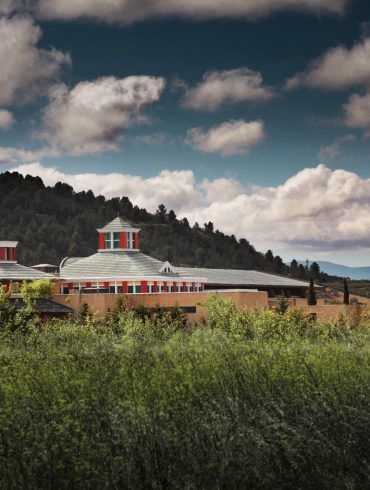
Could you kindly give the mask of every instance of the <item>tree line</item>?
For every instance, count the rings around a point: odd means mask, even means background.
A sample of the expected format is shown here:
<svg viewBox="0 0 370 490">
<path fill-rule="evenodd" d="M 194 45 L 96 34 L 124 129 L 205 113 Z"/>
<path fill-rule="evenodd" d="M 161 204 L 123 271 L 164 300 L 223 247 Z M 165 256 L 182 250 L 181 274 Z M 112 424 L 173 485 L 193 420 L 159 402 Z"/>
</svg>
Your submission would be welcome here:
<svg viewBox="0 0 370 490">
<path fill-rule="evenodd" d="M 308 267 L 294 260 L 289 264 L 285 264 L 281 257 L 268 250 L 265 254 L 259 251 L 245 238 L 238 239 L 233 235 L 227 235 L 216 229 L 212 222 L 190 225 L 187 218 L 179 219 L 173 210 L 167 210 L 164 204 L 159 205 L 155 214 L 133 204 L 127 196 L 108 199 L 101 195 L 95 196 L 92 191 L 75 192 L 69 184 L 58 182 L 54 187 L 45 186 L 41 178 L 28 175 L 24 176 L 16 172 L 0 173 L 0 239 L 20 241 L 17 251 L 17 260 L 26 265 L 45 263 L 59 264 L 65 256 L 85 256 L 93 254 L 97 249 L 97 236 L 96 229 L 103 226 L 119 214 L 141 228 L 140 241 L 140 248 L 142 252 L 153 256 L 162 261 L 167 260 L 177 266 L 192 266 L 215 268 L 253 269 L 265 272 L 279 274 L 303 280 L 312 278 L 316 281 L 324 282 L 333 278 L 322 272 L 317 263 L 313 263 Z"/>
</svg>

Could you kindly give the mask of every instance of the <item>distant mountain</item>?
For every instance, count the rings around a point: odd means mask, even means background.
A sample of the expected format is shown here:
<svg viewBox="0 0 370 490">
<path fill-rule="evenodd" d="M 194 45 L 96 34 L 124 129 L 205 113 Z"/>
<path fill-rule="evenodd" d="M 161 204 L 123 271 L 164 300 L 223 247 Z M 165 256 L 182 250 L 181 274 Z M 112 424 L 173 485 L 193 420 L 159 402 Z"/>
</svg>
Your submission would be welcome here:
<svg viewBox="0 0 370 490">
<path fill-rule="evenodd" d="M 357 280 L 370 280 L 370 267 L 351 267 L 338 264 L 327 261 L 316 261 L 319 265 L 321 271 L 326 273 L 332 276 L 344 277 Z M 302 262 L 304 265 L 306 263 Z"/>
</svg>

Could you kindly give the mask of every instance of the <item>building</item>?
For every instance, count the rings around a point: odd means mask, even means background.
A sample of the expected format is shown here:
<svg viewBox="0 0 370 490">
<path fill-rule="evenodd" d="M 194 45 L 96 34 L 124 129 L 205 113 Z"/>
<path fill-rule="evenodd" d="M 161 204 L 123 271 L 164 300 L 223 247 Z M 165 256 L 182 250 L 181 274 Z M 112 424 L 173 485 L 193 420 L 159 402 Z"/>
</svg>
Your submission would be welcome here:
<svg viewBox="0 0 370 490">
<path fill-rule="evenodd" d="M 121 218 L 118 217 L 102 229 L 98 229 L 99 241 L 99 248 L 96 254 L 84 258 L 74 257 L 68 257 L 63 260 L 60 266 L 61 286 L 60 293 L 65 295 L 76 293 L 92 294 L 96 293 L 115 294 L 138 294 L 196 292 L 203 291 L 207 279 L 196 273 L 181 273 L 167 262 L 164 263 L 140 252 L 139 245 L 139 237 L 140 229 L 131 226 Z"/>
<path fill-rule="evenodd" d="M 274 297 L 282 294 L 288 297 L 304 297 L 308 287 L 307 283 L 280 276 L 253 271 L 180 267 L 173 266 L 168 262 L 162 262 L 139 251 L 139 237 L 140 229 L 131 226 L 121 218 L 118 217 L 102 229 L 98 229 L 99 241 L 99 248 L 96 254 L 84 258 L 74 257 L 68 257 L 63 260 L 60 266 L 61 286 L 60 294 L 69 294 L 78 293 L 91 294 L 95 293 L 116 294 L 192 293 L 207 290 L 220 290 L 241 289 L 267 292 L 269 297 Z"/>
<path fill-rule="evenodd" d="M 159 305 L 163 307 L 179 306 L 196 320 L 200 318 L 204 311 L 204 304 L 208 295 L 215 290 L 224 297 L 231 298 L 241 307 L 268 307 L 273 299 L 283 294 L 293 301 L 303 301 L 307 294 L 308 284 L 285 277 L 248 270 L 237 270 L 177 267 L 167 262 L 163 262 L 140 252 L 139 243 L 139 230 L 118 217 L 104 227 L 98 230 L 98 252 L 88 257 L 66 257 L 60 265 L 60 279 L 58 300 L 63 302 L 68 296 L 68 304 L 77 312 L 85 302 L 98 314 L 104 315 L 116 306 L 118 295 L 125 294 L 133 306 L 142 305 L 152 307 Z"/>
<path fill-rule="evenodd" d="M 13 241 L 0 241 L 0 284 L 5 285 L 10 288 L 14 283 L 18 284 L 24 281 L 29 281 L 42 278 L 53 280 L 55 280 L 55 275 L 47 274 L 29 267 L 23 266 L 16 261 L 16 248 L 19 242 Z"/>
</svg>

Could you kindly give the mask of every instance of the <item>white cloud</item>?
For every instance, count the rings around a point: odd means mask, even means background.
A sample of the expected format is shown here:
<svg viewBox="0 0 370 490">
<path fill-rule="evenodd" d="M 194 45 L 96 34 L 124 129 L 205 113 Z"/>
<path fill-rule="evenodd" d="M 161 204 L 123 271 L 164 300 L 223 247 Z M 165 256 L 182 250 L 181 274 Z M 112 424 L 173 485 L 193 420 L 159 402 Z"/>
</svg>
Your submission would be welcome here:
<svg viewBox="0 0 370 490">
<path fill-rule="evenodd" d="M 45 167 L 38 163 L 20 165 L 12 170 L 23 174 L 38 175 L 43 179 L 45 184 L 52 186 L 59 181 L 69 183 L 77 191 L 92 189 L 96 196 L 100 194 L 109 198 L 119 196 L 130 196 L 138 206 L 145 206 L 154 212 L 160 203 L 165 203 L 168 208 L 179 209 L 186 211 L 191 210 L 193 206 L 200 206 L 202 202 L 202 193 L 196 189 L 195 179 L 192 171 L 183 170 L 177 171 L 163 170 L 156 176 L 145 179 L 139 176 L 116 173 L 104 174 L 85 173 L 77 174 L 65 174 L 54 168 Z"/>
<path fill-rule="evenodd" d="M 43 128 L 38 135 L 41 139 L 46 140 L 51 146 L 61 148 L 71 154 L 98 153 L 109 150 L 115 150 L 124 130 L 140 120 L 140 113 L 145 106 L 159 100 L 165 85 L 165 79 L 146 76 L 132 76 L 122 79 L 111 77 L 104 77 L 92 82 L 82 82 L 78 84 L 70 91 L 65 84 L 60 84 L 52 88 L 49 93 L 49 105 L 43 110 Z"/>
<path fill-rule="evenodd" d="M 21 9 L 21 5 L 36 13 L 40 18 L 55 19 L 74 19 L 84 17 L 115 23 L 128 23 L 152 17 L 179 16 L 197 19 L 256 17 L 266 16 L 275 12 L 292 10 L 320 13 L 342 14 L 349 0 L 200 0 L 112 0 L 108 1 L 96 0 L 80 0 L 76 1 L 64 0 L 2 0 L 4 6 L 0 7 L 0 11 L 7 13 L 13 10 Z"/>
<path fill-rule="evenodd" d="M 344 136 L 336 138 L 333 142 L 325 146 L 321 147 L 318 156 L 320 160 L 325 162 L 329 160 L 333 159 L 338 156 L 341 152 L 343 143 L 355 141 L 356 137 L 352 134 L 348 134 Z"/>
<path fill-rule="evenodd" d="M 258 102 L 270 99 L 275 95 L 272 89 L 263 85 L 263 80 L 260 73 L 244 67 L 236 69 L 221 71 L 211 71 L 204 74 L 202 82 L 192 88 L 188 88 L 183 82 L 179 83 L 185 88 L 185 95 L 183 101 L 184 106 L 192 109 L 214 111 L 227 104 L 234 104 L 249 101 Z"/>
<path fill-rule="evenodd" d="M 370 93 L 364 94 L 366 95 L 352 94 L 347 104 L 344 105 L 345 115 L 344 121 L 347 126 L 353 128 L 360 128 L 365 130 L 365 136 L 370 138 Z"/>
<path fill-rule="evenodd" d="M 206 153 L 217 153 L 224 156 L 246 154 L 254 147 L 263 141 L 265 137 L 264 126 L 261 121 L 230 120 L 205 132 L 202 128 L 194 128 L 189 130 L 187 134 L 186 143 L 192 147 Z"/>
<path fill-rule="evenodd" d="M 48 158 L 55 158 L 62 155 L 58 149 L 49 147 L 44 147 L 33 150 L 21 149 L 13 147 L 0 147 L 0 164 L 4 164 L 30 162 L 41 159 Z"/>
<path fill-rule="evenodd" d="M 287 80 L 286 85 L 286 89 L 293 89 L 303 86 L 314 88 L 333 90 L 341 90 L 352 86 L 361 84 L 370 85 L 370 37 L 362 40 L 349 49 L 343 46 L 340 46 L 330 49 L 319 58 L 310 63 L 307 69 Z"/>
<path fill-rule="evenodd" d="M 10 129 L 13 125 L 15 121 L 12 113 L 6 110 L 1 110 L 0 108 L 0 130 L 6 130 Z"/>
<path fill-rule="evenodd" d="M 33 99 L 44 92 L 49 86 L 57 81 L 63 67 L 71 63 L 70 56 L 54 49 L 46 50 L 36 47 L 41 36 L 41 31 L 39 27 L 35 26 L 29 17 L 18 17 L 8 18 L 2 17 L 0 21 L 0 105 L 6 105 L 23 103 Z"/>
<path fill-rule="evenodd" d="M 232 233 L 239 237 L 246 237 L 260 249 L 283 247 L 287 250 L 313 250 L 317 251 L 344 250 L 370 250 L 370 179 L 362 179 L 356 174 L 343 170 L 331 170 L 322 164 L 314 168 L 307 168 L 301 171 L 277 187 L 265 187 L 255 186 L 247 189 L 233 179 L 225 178 L 196 182 L 193 172 L 189 170 L 177 171 L 163 170 L 160 174 L 149 178 L 115 173 L 109 174 L 82 173 L 73 175 L 63 173 L 53 168 L 47 168 L 36 163 L 19 166 L 13 169 L 23 174 L 39 175 L 47 185 L 53 185 L 58 181 L 66 182 L 74 187 L 76 191 L 91 189 L 96 193 L 110 197 L 127 195 L 135 204 L 154 212 L 159 203 L 164 203 L 168 209 L 173 208 L 179 217 L 187 216 L 193 224 L 196 220 L 201 223 L 212 221 L 217 228 L 227 233 Z"/>
</svg>

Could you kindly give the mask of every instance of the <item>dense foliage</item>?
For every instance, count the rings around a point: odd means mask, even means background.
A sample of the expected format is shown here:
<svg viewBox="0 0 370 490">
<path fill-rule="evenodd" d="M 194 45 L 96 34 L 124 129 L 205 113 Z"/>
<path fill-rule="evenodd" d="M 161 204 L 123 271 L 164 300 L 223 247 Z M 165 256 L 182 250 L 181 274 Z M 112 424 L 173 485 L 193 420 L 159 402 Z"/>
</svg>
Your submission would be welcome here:
<svg viewBox="0 0 370 490">
<path fill-rule="evenodd" d="M 58 265 L 64 256 L 85 256 L 95 253 L 97 248 L 97 238 L 96 229 L 106 224 L 119 214 L 142 228 L 140 246 L 143 252 L 162 260 L 168 260 L 176 265 L 223 268 L 254 269 L 286 275 L 302 279 L 312 277 L 316 280 L 326 280 L 328 276 L 320 272 L 317 264 L 311 264 L 310 269 L 293 260 L 289 267 L 280 257 L 275 255 L 269 250 L 265 254 L 258 252 L 245 238 L 237 240 L 235 236 L 229 236 L 215 229 L 212 223 L 205 223 L 201 228 L 197 223 L 191 228 L 186 218 L 178 220 L 173 210 L 167 211 L 164 205 L 160 205 L 154 215 L 132 204 L 127 197 L 117 198 L 108 200 L 101 196 L 94 196 L 92 191 L 75 193 L 70 185 L 58 183 L 53 187 L 46 187 L 40 178 L 5 172 L 0 175 L 0 219 L 1 239 L 17 240 L 21 243 L 17 251 L 18 260 L 26 265 L 33 265 L 46 262 Z"/>
<path fill-rule="evenodd" d="M 366 489 L 370 486 L 369 445 L 370 436 L 369 403 L 369 319 L 366 315 L 356 325 L 344 317 L 333 323 L 319 323 L 290 308 L 283 313 L 266 310 L 251 312 L 238 311 L 232 303 L 212 297 L 208 305 L 208 321 L 196 327 L 185 326 L 181 317 L 160 315 L 150 318 L 143 311 L 135 312 L 122 307 L 104 322 L 98 321 L 86 310 L 79 316 L 25 331 L 2 330 L 0 334 L 0 487 L 6 489 L 77 488 L 219 488 Z"/>
</svg>

